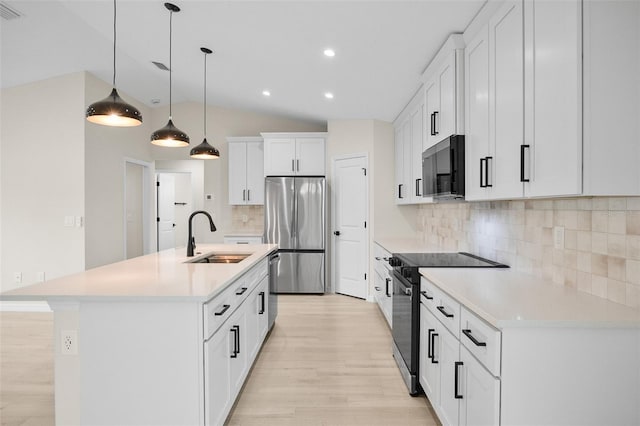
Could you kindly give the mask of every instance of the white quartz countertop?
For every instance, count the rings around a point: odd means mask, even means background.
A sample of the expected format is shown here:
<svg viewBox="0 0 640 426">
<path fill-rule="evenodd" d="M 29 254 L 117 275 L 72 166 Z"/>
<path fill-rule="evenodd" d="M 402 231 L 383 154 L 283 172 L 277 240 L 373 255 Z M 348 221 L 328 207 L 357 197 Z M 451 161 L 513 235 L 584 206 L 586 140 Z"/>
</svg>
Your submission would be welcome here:
<svg viewBox="0 0 640 426">
<path fill-rule="evenodd" d="M 538 278 L 509 269 L 443 268 L 420 268 L 420 273 L 438 287 L 496 328 L 521 327 L 640 327 L 640 310 L 635 309 L 563 286 L 553 284 Z"/>
<path fill-rule="evenodd" d="M 426 245 L 426 244 L 419 239 L 415 238 L 382 237 L 377 237 L 373 240 L 382 247 L 392 254 L 395 253 L 407 253 L 422 252 L 437 251 L 441 252 L 444 250 L 431 250 Z"/>
<path fill-rule="evenodd" d="M 49 301 L 112 300 L 181 301 L 205 301 L 216 295 L 271 252 L 277 250 L 278 246 L 274 244 L 236 245 L 212 244 L 199 244 L 196 248 L 196 255 L 191 258 L 186 258 L 186 247 L 171 249 L 107 265 L 71 275 L 13 290 L 0 294 L 0 300 L 44 300 Z M 250 256 L 238 263 L 228 264 L 186 263 L 206 256 L 212 253 L 250 253 Z"/>
</svg>

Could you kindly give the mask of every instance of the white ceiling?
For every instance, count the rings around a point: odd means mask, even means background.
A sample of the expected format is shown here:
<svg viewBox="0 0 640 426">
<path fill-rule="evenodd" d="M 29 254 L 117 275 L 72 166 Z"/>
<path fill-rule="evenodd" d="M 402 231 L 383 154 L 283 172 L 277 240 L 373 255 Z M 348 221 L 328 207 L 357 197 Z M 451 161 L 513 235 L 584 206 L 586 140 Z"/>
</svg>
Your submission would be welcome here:
<svg viewBox="0 0 640 426">
<path fill-rule="evenodd" d="M 190 101 L 203 102 L 203 55 L 198 48 L 205 46 L 216 52 L 208 58 L 208 103 L 226 107 L 263 111 L 317 121 L 333 119 L 376 119 L 392 121 L 419 87 L 421 74 L 450 33 L 463 31 L 486 0 L 374 1 L 217 1 L 175 0 L 182 11 L 173 15 L 173 102 Z M 1 20 L 1 86 L 5 88 L 85 69 L 109 83 L 112 78 L 112 0 L 3 1 L 25 16 L 14 20 Z M 168 72 L 157 69 L 150 61 L 169 63 L 169 13 L 162 1 L 140 0 L 118 0 L 116 87 L 151 107 L 153 99 L 159 99 L 164 106 L 168 103 Z M 322 54 L 325 47 L 332 47 L 337 55 L 331 60 Z M 335 94 L 334 100 L 326 100 L 323 94 L 329 90 Z M 273 95 L 266 99 L 262 94 L 268 88 Z"/>
</svg>

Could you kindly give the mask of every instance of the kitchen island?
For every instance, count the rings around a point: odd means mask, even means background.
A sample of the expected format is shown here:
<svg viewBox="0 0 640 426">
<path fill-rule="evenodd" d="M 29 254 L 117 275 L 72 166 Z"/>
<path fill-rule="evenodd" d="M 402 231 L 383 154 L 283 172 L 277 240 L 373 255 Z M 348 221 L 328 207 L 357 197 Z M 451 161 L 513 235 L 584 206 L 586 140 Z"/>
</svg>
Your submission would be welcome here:
<svg viewBox="0 0 640 426">
<path fill-rule="evenodd" d="M 54 313 L 55 393 L 56 425 L 76 424 L 109 425 L 125 424 L 184 425 L 222 424 L 229 412 L 268 331 L 268 256 L 277 249 L 276 245 L 259 244 L 240 247 L 225 245 L 199 245 L 193 258 L 187 258 L 185 249 L 173 249 L 93 269 L 73 275 L 6 292 L 0 295 L 0 300 L 46 300 Z M 247 257 L 237 263 L 188 263 L 209 257 L 213 253 L 245 253 Z"/>
</svg>

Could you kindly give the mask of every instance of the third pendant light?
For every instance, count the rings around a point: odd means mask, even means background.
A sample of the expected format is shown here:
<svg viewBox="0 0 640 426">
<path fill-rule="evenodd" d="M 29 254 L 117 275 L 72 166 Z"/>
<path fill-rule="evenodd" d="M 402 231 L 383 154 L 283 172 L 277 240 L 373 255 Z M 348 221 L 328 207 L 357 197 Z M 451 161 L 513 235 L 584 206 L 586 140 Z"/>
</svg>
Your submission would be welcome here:
<svg viewBox="0 0 640 426">
<path fill-rule="evenodd" d="M 190 157 L 198 159 L 216 159 L 220 157 L 220 154 L 218 149 L 212 146 L 207 142 L 206 133 L 207 113 L 206 115 L 207 95 L 206 83 L 207 81 L 207 74 L 206 67 L 207 55 L 213 53 L 210 49 L 203 47 L 200 49 L 204 54 L 204 97 L 203 101 L 204 117 L 204 138 L 202 143 L 195 147 L 190 152 Z"/>
<path fill-rule="evenodd" d="M 165 3 L 164 5 L 170 12 L 169 52 L 169 121 L 164 127 L 151 134 L 151 143 L 155 145 L 170 147 L 184 147 L 189 145 L 189 138 L 186 133 L 174 126 L 172 119 L 172 16 L 174 12 L 179 12 L 181 8 L 171 3 Z"/>
</svg>

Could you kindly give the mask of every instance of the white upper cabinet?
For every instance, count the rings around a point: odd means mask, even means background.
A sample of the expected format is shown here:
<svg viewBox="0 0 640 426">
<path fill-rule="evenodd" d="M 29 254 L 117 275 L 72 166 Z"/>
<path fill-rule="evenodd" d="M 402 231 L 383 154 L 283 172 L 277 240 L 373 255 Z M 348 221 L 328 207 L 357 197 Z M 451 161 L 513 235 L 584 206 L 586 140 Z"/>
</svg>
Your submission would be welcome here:
<svg viewBox="0 0 640 426">
<path fill-rule="evenodd" d="M 452 34 L 423 74 L 422 79 L 424 83 L 425 103 L 425 149 L 453 134 L 463 134 L 464 125 L 463 114 L 463 83 L 464 43 L 461 34 Z"/>
<path fill-rule="evenodd" d="M 227 137 L 229 156 L 229 168 L 228 172 L 229 190 L 229 205 L 259 205 L 264 204 L 264 175 L 263 171 L 264 163 L 264 151 L 262 138 L 258 137 Z"/>
<path fill-rule="evenodd" d="M 264 176 L 292 176 L 296 175 L 315 176 L 325 176 L 325 145 L 326 133 L 262 133 L 264 140 Z"/>
<path fill-rule="evenodd" d="M 467 200 L 586 195 L 640 195 L 640 145 L 636 142 L 640 133 L 640 89 L 637 78 L 640 73 L 640 2 L 618 1 L 510 1 L 489 2 L 465 32 L 466 190 Z"/>
</svg>

